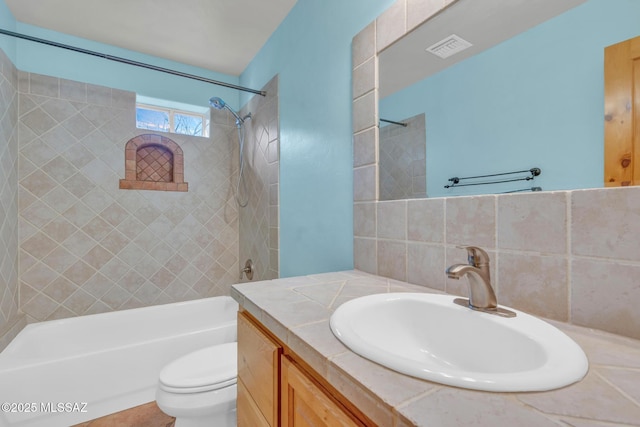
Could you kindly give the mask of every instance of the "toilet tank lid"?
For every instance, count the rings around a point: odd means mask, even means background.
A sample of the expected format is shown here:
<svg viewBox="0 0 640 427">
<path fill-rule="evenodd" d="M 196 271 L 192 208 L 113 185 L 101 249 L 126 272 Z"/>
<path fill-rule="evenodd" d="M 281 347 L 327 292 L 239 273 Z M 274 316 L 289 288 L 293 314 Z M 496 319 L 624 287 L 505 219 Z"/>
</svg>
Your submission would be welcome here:
<svg viewBox="0 0 640 427">
<path fill-rule="evenodd" d="M 175 360 L 164 367 L 160 373 L 159 380 L 162 384 L 174 388 L 193 388 L 229 382 L 237 377 L 237 342 L 232 342 L 204 348 L 190 353 Z"/>
</svg>

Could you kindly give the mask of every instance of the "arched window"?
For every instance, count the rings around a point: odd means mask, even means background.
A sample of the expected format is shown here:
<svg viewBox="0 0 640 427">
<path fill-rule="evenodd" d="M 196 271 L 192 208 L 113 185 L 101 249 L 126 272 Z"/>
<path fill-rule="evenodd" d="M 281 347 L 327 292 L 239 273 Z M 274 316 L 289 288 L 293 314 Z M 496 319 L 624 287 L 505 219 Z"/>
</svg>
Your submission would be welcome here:
<svg viewBox="0 0 640 427">
<path fill-rule="evenodd" d="M 188 191 L 188 184 L 184 180 L 184 159 L 183 152 L 179 145 L 170 139 L 160 135 L 152 134 L 144 134 L 133 138 L 127 142 L 125 149 L 125 178 L 120 180 L 120 189 L 128 189 L 170 191 Z"/>
</svg>

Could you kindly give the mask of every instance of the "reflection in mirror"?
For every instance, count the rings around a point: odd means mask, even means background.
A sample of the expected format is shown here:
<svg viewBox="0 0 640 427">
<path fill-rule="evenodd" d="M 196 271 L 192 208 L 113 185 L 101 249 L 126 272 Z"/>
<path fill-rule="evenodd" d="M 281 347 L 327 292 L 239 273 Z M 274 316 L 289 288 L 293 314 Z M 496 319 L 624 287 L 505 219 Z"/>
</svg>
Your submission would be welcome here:
<svg viewBox="0 0 640 427">
<path fill-rule="evenodd" d="M 379 116 L 393 120 L 425 114 L 426 127 L 426 192 L 429 197 L 494 193 L 521 190 L 512 184 L 444 188 L 453 176 L 473 176 L 539 168 L 544 172 L 532 183 L 522 183 L 522 187 L 541 187 L 545 190 L 562 190 L 601 187 L 603 180 L 603 110 L 603 53 L 605 47 L 640 34 L 640 1 L 618 0 L 521 0 L 505 2 L 500 0 L 460 0 L 381 53 Z M 444 60 L 424 50 L 452 33 L 475 45 Z M 421 68 L 427 72 L 427 77 L 402 77 L 401 81 L 414 83 L 407 87 L 393 83 L 392 75 L 402 75 L 402 70 Z M 497 32 L 501 25 L 508 30 L 490 40 L 477 36 Z M 428 39 L 424 28 L 436 29 Z M 432 65 L 416 66 L 416 58 Z M 380 176 L 385 174 L 382 162 Z"/>
<path fill-rule="evenodd" d="M 389 122 L 382 118 L 379 135 L 380 193 L 380 200 L 392 200 L 418 198 L 426 198 L 426 149 L 425 114 L 418 115 L 397 122 L 393 121 Z"/>
</svg>

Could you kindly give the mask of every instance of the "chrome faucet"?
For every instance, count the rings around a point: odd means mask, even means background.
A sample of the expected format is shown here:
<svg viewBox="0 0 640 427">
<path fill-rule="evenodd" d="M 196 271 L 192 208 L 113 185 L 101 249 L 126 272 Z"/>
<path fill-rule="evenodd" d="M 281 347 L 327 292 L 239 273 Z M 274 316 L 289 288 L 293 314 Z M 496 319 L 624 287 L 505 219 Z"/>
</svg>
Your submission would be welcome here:
<svg viewBox="0 0 640 427">
<path fill-rule="evenodd" d="M 515 313 L 498 307 L 496 295 L 491 284 L 490 275 L 490 260 L 488 254 L 480 248 L 473 246 L 465 246 L 461 249 L 466 249 L 468 254 L 468 264 L 455 264 L 449 267 L 446 271 L 448 277 L 454 279 L 459 279 L 464 276 L 467 276 L 469 287 L 469 300 L 459 299 L 453 301 L 459 304 L 468 306 L 471 309 L 508 317 L 514 317 Z"/>
</svg>

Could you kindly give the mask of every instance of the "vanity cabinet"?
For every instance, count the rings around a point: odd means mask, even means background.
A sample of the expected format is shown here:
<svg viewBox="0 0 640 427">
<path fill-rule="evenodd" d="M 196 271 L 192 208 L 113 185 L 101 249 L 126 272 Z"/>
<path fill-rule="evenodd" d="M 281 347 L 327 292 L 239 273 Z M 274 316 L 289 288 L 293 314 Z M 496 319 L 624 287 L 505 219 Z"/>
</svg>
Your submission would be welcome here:
<svg viewBox="0 0 640 427">
<path fill-rule="evenodd" d="M 282 426 L 293 427 L 330 427 L 335 426 L 354 427 L 364 425 L 355 421 L 335 402 L 316 385 L 311 378 L 300 369 L 293 360 L 286 356 L 281 358 L 281 397 L 282 401 L 281 408 Z"/>
<path fill-rule="evenodd" d="M 280 427 L 334 427 L 371 426 L 375 425 L 364 417 L 355 407 L 324 381 L 296 355 L 282 343 L 270 334 L 268 330 L 249 314 L 243 311 L 238 314 L 238 394 L 237 405 L 238 427 Z"/>
<path fill-rule="evenodd" d="M 282 350 L 282 346 L 260 329 L 253 320 L 244 313 L 239 313 L 237 325 L 238 339 L 238 391 L 237 404 L 238 426 L 255 427 L 255 426 L 274 427 L 279 426 L 279 361 Z"/>
</svg>

